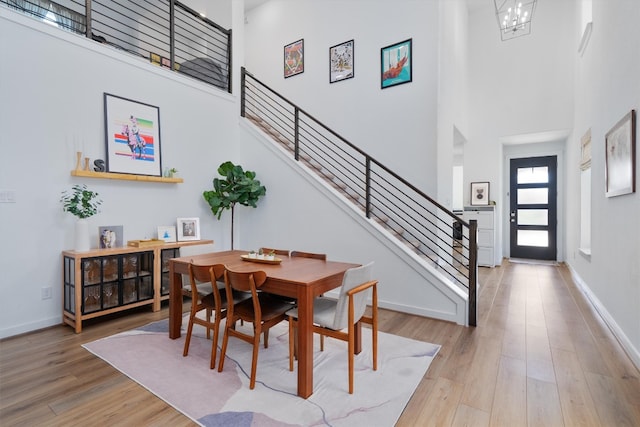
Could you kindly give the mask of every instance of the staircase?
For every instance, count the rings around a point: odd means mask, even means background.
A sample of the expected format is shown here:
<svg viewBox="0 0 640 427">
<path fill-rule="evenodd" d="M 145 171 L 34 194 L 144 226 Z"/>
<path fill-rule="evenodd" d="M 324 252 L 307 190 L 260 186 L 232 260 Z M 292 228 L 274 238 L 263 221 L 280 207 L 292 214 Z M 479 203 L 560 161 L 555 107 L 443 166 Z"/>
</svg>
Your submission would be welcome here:
<svg viewBox="0 0 640 427">
<path fill-rule="evenodd" d="M 476 326 L 477 261 L 477 224 L 473 221 L 467 223 L 329 128 L 254 77 L 243 68 L 241 79 L 241 115 L 253 123 L 294 158 L 336 191 L 346 203 L 352 204 L 367 218 L 381 227 L 391 239 L 419 257 L 426 268 L 438 272 L 444 285 L 462 290 L 468 297 L 469 325 Z M 463 239 L 459 241 L 453 239 L 454 223 L 460 223 L 463 229 Z"/>
</svg>

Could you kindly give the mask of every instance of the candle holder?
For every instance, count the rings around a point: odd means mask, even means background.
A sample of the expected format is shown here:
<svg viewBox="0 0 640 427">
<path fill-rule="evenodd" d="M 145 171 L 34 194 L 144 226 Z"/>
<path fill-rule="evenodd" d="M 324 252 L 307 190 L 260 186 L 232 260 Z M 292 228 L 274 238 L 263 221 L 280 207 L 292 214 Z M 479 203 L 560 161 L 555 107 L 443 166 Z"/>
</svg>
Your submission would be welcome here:
<svg viewBox="0 0 640 427">
<path fill-rule="evenodd" d="M 84 169 L 85 171 L 89 171 L 89 163 L 90 159 L 89 157 L 85 157 L 84 160 Z"/>
<path fill-rule="evenodd" d="M 76 154 L 77 158 L 76 166 L 76 170 L 81 170 L 81 164 L 82 152 L 78 151 Z"/>
</svg>

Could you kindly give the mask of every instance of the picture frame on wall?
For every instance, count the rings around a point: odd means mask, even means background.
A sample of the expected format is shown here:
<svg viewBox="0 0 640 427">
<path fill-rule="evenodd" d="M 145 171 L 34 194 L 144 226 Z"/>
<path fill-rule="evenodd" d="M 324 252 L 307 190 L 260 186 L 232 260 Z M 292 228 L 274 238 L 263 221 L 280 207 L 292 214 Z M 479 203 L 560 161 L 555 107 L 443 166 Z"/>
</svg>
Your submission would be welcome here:
<svg viewBox="0 0 640 427">
<path fill-rule="evenodd" d="M 383 89 L 402 84 L 412 82 L 412 39 L 408 39 L 401 42 L 397 43 L 381 48 L 381 88 Z"/>
<path fill-rule="evenodd" d="M 284 78 L 288 78 L 304 72 L 304 38 L 284 46 Z"/>
<path fill-rule="evenodd" d="M 490 191 L 490 186 L 489 182 L 472 182 L 471 185 L 470 204 L 473 206 L 488 206 L 490 202 L 490 196 L 489 189 Z"/>
<path fill-rule="evenodd" d="M 329 47 L 330 83 L 333 83 L 349 79 L 354 77 L 354 39 Z"/>
<path fill-rule="evenodd" d="M 177 218 L 177 241 L 187 241 L 200 240 L 200 233 L 199 218 Z"/>
<path fill-rule="evenodd" d="M 168 243 L 176 242 L 177 239 L 176 234 L 176 226 L 157 226 L 157 237 L 159 240 L 163 240 Z"/>
<path fill-rule="evenodd" d="M 161 176 L 160 124 L 159 111 L 158 107 L 107 93 L 104 94 L 105 133 L 106 155 L 106 172 L 153 176 Z"/>
<path fill-rule="evenodd" d="M 105 249 L 121 247 L 123 246 L 123 228 L 122 224 L 117 226 L 100 226 L 98 231 L 99 243 L 98 247 L 101 249 Z"/>
<path fill-rule="evenodd" d="M 605 136 L 606 155 L 605 162 L 605 169 L 606 197 L 611 197 L 634 193 L 635 192 L 636 170 L 635 160 L 636 156 L 636 111 L 632 110 L 620 120 L 614 126 Z"/>
</svg>

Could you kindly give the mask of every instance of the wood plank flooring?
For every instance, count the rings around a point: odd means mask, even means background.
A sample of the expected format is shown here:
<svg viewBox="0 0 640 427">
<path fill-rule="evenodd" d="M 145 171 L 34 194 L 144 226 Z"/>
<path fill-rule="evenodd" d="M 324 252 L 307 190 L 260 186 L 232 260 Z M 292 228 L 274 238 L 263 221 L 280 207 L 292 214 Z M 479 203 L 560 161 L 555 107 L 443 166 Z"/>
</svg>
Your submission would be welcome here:
<svg viewBox="0 0 640 427">
<path fill-rule="evenodd" d="M 567 268 L 562 266 L 518 264 L 506 261 L 499 268 L 480 268 L 479 327 L 465 328 L 451 323 L 384 310 L 380 312 L 379 320 L 382 331 L 439 344 L 442 348 L 418 387 L 398 422 L 397 426 L 640 426 L 640 375 L 601 319 L 572 281 Z M 79 346 L 83 343 L 167 317 L 169 310 L 165 307 L 155 314 L 143 308 L 88 322 L 81 334 L 75 334 L 70 327 L 61 325 L 0 341 L 0 426 L 78 426 L 101 425 L 136 426 L 192 426 L 193 422 L 104 362 Z"/>
</svg>

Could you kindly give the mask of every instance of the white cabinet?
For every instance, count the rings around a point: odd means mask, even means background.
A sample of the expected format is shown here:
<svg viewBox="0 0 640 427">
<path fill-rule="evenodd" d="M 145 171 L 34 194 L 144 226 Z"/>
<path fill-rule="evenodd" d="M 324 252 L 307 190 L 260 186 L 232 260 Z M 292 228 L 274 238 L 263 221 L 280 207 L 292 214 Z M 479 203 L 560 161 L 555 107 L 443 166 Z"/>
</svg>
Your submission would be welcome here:
<svg viewBox="0 0 640 427">
<path fill-rule="evenodd" d="M 477 220 L 478 232 L 477 238 L 478 248 L 478 266 L 495 267 L 496 233 L 496 229 L 495 206 L 464 206 L 463 218 L 467 223 L 471 220 Z"/>
</svg>

